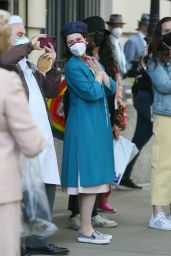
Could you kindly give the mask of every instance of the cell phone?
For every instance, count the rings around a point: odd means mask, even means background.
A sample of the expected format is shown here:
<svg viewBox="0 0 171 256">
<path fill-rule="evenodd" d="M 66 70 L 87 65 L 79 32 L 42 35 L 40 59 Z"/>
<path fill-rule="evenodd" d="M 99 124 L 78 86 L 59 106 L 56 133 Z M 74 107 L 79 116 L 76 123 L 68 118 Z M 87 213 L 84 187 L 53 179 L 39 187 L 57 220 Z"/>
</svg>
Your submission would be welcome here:
<svg viewBox="0 0 171 256">
<path fill-rule="evenodd" d="M 54 36 L 48 36 L 45 38 L 40 38 L 40 47 L 42 48 L 46 47 L 44 46 L 50 47 L 49 44 L 50 42 L 52 44 L 55 49 L 56 47 L 56 37 Z"/>
</svg>

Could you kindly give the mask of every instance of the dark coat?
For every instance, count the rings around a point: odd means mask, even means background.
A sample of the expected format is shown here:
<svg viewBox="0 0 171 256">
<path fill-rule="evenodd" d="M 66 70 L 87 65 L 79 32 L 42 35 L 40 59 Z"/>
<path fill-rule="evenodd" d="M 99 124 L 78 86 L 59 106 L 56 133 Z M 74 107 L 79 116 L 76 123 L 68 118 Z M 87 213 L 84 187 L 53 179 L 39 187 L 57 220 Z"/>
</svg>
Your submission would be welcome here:
<svg viewBox="0 0 171 256">
<path fill-rule="evenodd" d="M 17 72 L 18 73 L 23 83 L 26 93 L 29 99 L 29 93 L 27 84 L 25 80 L 23 72 L 20 67 L 17 63 L 25 57 L 26 57 L 26 59 L 33 49 L 33 45 L 30 41 L 29 43 L 12 47 L 7 50 L 1 57 L 0 62 L 0 66 L 1 66 L 8 70 Z M 61 73 L 54 68 L 54 66 L 48 73 L 47 71 L 46 77 L 42 74 L 29 62 L 28 63 L 28 64 L 32 70 L 34 75 L 36 79 L 46 106 L 49 115 L 49 113 L 46 102 L 45 98 L 54 98 L 57 96 L 59 88 L 61 81 Z"/>
<path fill-rule="evenodd" d="M 132 88 L 133 96 L 134 107 L 135 107 L 139 115 L 141 115 L 146 119 L 149 121 L 151 121 L 151 108 L 153 100 L 153 95 L 152 84 L 151 80 L 146 71 L 142 68 L 141 68 L 134 82 L 134 84 Z"/>
</svg>

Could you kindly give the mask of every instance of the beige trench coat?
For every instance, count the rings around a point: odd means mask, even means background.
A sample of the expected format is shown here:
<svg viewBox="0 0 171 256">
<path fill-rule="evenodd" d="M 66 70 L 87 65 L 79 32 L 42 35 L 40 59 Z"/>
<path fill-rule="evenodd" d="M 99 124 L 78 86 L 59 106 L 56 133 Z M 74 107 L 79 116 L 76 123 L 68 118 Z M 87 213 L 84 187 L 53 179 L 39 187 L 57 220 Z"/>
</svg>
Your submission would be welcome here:
<svg viewBox="0 0 171 256">
<path fill-rule="evenodd" d="M 31 115 L 29 111 L 27 99 L 25 94 L 24 89 L 18 76 L 16 73 L 8 71 L 4 69 L 0 68 L 0 204 L 14 202 L 20 200 L 22 196 L 21 193 L 21 178 L 20 171 L 18 163 L 18 151 L 22 152 L 28 156 L 34 156 L 43 150 L 45 145 L 45 141 L 43 136 L 41 132 L 35 125 L 32 120 Z"/>
</svg>

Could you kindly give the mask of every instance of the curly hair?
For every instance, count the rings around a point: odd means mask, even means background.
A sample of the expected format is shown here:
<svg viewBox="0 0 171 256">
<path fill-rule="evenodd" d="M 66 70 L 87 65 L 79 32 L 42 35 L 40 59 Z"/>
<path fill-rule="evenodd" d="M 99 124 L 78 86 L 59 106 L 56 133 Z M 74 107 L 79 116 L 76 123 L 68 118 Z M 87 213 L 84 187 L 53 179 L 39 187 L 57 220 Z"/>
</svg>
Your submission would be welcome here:
<svg viewBox="0 0 171 256">
<path fill-rule="evenodd" d="M 109 37 L 109 34 L 104 31 L 104 39 L 102 43 L 99 47 L 98 56 L 99 54 L 99 59 L 100 63 L 104 66 L 106 73 L 114 79 L 115 79 L 115 75 L 119 72 L 119 67 L 117 63 L 114 58 L 113 53 L 113 47 L 111 41 Z M 88 41 L 87 49 L 86 52 L 89 56 L 93 56 L 93 51 L 96 46 L 91 36 L 88 35 L 87 39 Z"/>
<path fill-rule="evenodd" d="M 108 34 L 105 33 L 104 35 L 104 39 L 102 43 L 99 48 L 99 56 L 101 64 L 104 66 L 106 73 L 114 79 L 115 79 L 115 74 L 119 72 L 119 68 L 117 63 L 114 58 L 113 54 L 113 50 L 112 46 L 111 41 Z"/>
</svg>

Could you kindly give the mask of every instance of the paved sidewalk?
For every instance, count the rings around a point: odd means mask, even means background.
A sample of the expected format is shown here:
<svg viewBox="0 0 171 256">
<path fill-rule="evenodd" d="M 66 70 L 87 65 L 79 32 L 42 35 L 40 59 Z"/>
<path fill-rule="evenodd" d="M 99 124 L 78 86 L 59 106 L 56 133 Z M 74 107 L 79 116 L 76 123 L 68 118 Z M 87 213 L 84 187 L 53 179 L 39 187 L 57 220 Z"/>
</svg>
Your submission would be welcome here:
<svg viewBox="0 0 171 256">
<path fill-rule="evenodd" d="M 117 228 L 99 228 L 99 231 L 109 233 L 113 235 L 113 240 L 110 245 L 92 245 L 80 243 L 76 241 L 77 232 L 67 229 L 67 222 L 69 214 L 67 210 L 67 204 L 68 198 L 65 192 L 61 192 L 61 189 L 57 189 L 54 216 L 54 222 L 58 225 L 59 229 L 57 233 L 53 238 L 54 241 L 57 245 L 66 247 L 70 249 L 70 255 L 73 256 L 157 256 L 171 255 L 171 231 L 160 231 L 149 229 L 147 225 L 150 214 L 151 216 L 150 197 L 150 191 L 148 186 L 142 191 L 119 191 L 114 188 L 110 201 L 114 207 L 118 209 L 118 214 L 111 214 L 105 215 L 115 220 L 120 224 Z"/>
</svg>

